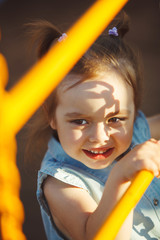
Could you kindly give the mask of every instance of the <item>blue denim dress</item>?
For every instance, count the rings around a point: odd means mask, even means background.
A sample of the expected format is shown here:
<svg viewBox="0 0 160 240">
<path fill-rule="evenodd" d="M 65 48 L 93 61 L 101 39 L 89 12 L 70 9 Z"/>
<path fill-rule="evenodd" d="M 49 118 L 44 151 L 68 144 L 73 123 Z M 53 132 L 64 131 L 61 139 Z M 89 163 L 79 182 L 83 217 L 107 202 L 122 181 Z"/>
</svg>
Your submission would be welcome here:
<svg viewBox="0 0 160 240">
<path fill-rule="evenodd" d="M 56 227 L 53 220 L 48 206 L 44 196 L 43 189 L 43 183 L 47 176 L 52 176 L 57 179 L 66 183 L 85 189 L 92 197 L 98 204 L 102 196 L 105 183 L 112 168 L 116 162 L 104 169 L 97 170 L 89 168 L 72 158 L 67 155 L 62 148 L 59 142 L 58 142 L 53 138 L 51 138 L 48 145 L 48 149 L 43 159 L 40 171 L 38 173 L 38 179 L 37 196 L 40 206 L 43 221 L 47 237 L 48 240 L 58 240 L 67 239 Z M 133 228 L 131 240 L 156 240 L 160 239 L 160 179 L 154 178 L 152 182 L 139 202 L 136 207 L 134 211 L 134 215 Z M 150 138 L 150 133 L 148 124 L 144 115 L 140 110 L 134 124 L 134 128 L 132 142 L 130 149 L 137 144 L 144 142 Z"/>
</svg>

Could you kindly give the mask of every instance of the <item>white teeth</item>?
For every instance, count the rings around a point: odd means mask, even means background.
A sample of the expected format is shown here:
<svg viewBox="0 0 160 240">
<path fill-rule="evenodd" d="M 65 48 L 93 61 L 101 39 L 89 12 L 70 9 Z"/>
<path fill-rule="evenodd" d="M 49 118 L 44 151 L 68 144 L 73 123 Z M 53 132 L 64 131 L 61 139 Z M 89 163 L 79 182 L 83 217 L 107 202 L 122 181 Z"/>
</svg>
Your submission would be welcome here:
<svg viewBox="0 0 160 240">
<path fill-rule="evenodd" d="M 91 150 L 91 153 L 98 154 L 102 154 L 106 151 L 102 152 L 104 151 L 98 151 L 100 152 Z"/>
</svg>

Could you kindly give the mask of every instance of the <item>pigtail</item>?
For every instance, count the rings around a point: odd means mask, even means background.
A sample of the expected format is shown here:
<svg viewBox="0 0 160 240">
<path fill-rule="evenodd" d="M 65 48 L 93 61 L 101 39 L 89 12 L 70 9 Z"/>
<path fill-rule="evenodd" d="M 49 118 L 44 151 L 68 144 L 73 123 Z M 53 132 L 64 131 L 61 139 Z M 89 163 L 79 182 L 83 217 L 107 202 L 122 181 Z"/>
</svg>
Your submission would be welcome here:
<svg viewBox="0 0 160 240">
<path fill-rule="evenodd" d="M 57 101 L 56 91 L 53 91 L 52 93 L 32 117 L 26 125 L 24 135 L 26 139 L 25 155 L 24 160 L 28 167 L 25 169 L 31 169 L 36 170 L 39 168 L 39 164 L 47 148 L 48 141 L 53 134 L 58 140 L 57 133 L 50 126 L 50 121 L 54 115 L 54 111 L 56 107 Z M 44 55 L 45 55 L 53 44 L 56 42 L 61 35 L 61 31 L 57 28 L 51 23 L 45 20 L 41 20 L 39 21 L 35 21 L 31 23 L 26 24 L 27 30 L 27 34 L 30 38 L 30 45 L 33 49 L 34 44 L 36 47 L 36 55 L 39 60 Z M 32 164 L 32 167 L 29 165 Z"/>
<path fill-rule="evenodd" d="M 117 16 L 110 24 L 107 28 L 106 30 L 109 34 L 112 37 L 118 40 L 121 39 L 123 39 L 126 34 L 127 33 L 128 33 L 130 25 L 130 20 L 128 15 L 123 11 L 122 12 L 117 15 Z M 116 28 L 117 34 L 114 34 L 114 32 L 110 34 L 109 32 L 109 30 Z"/>
<path fill-rule="evenodd" d="M 30 23 L 26 24 L 26 28 L 27 26 L 29 36 L 31 36 L 31 45 L 36 45 L 36 54 L 39 60 L 49 49 L 53 43 L 57 41 L 58 38 L 62 35 L 61 31 L 57 28 L 51 23 L 46 20 L 37 20 L 39 21 L 34 21 Z"/>
<path fill-rule="evenodd" d="M 122 12 L 120 16 L 117 20 L 118 20 L 118 24 L 117 22 L 116 26 L 118 30 L 118 35 L 121 39 L 122 38 L 126 35 L 127 32 L 128 34 L 130 22 L 129 16 L 124 12 Z"/>
</svg>

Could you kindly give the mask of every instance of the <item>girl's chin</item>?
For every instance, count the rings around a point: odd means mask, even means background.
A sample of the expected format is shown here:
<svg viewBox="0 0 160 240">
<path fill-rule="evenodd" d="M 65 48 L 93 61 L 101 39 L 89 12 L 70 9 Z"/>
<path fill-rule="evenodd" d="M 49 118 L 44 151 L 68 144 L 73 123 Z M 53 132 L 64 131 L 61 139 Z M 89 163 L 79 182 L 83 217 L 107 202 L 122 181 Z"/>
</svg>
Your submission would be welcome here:
<svg viewBox="0 0 160 240">
<path fill-rule="evenodd" d="M 92 163 L 90 162 L 86 163 L 85 165 L 89 168 L 97 170 L 104 169 L 108 167 L 112 162 L 112 161 L 107 162 L 105 161 L 101 162 L 103 161 L 99 162 L 101 161 L 97 161 L 93 162 Z"/>
</svg>

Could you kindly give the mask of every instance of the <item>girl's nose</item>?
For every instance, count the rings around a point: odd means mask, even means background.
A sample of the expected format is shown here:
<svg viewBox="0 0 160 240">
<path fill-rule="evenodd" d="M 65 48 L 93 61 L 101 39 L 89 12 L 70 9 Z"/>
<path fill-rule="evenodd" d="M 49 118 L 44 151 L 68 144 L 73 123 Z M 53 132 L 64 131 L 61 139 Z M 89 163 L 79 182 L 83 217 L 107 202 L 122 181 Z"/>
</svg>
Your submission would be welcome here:
<svg viewBox="0 0 160 240">
<path fill-rule="evenodd" d="M 107 124 L 101 122 L 101 123 L 94 124 L 94 125 L 90 130 L 89 141 L 91 142 L 100 143 L 104 143 L 108 141 L 110 136 L 109 135 L 109 127 L 105 125 Z"/>
</svg>

